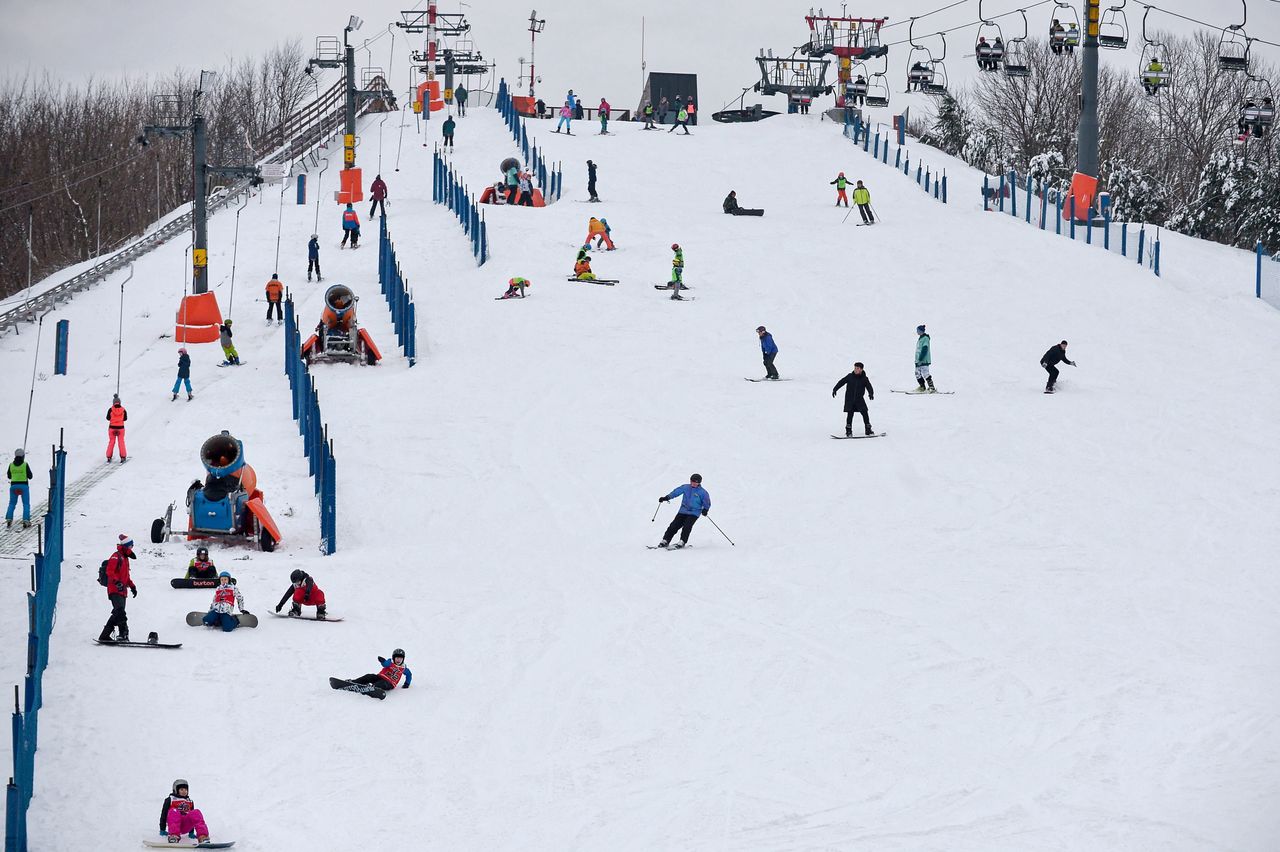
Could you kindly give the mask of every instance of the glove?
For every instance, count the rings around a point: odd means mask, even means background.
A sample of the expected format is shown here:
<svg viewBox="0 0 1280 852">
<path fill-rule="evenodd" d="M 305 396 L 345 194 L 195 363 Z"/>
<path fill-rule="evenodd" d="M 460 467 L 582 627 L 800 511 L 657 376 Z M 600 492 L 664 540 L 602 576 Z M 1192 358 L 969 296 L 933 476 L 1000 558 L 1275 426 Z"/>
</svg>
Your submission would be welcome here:
<svg viewBox="0 0 1280 852">
<path fill-rule="evenodd" d="M 709 512 L 709 509 L 706 509 L 702 510 L 701 515 L 704 517 L 708 516 Z"/>
<path fill-rule="evenodd" d="M 1072 361 L 1067 361 L 1067 363 L 1074 367 L 1075 366 L 1077 366 L 1076 362 Z"/>
<path fill-rule="evenodd" d="M 869 394 L 869 400 L 874 401 L 874 396 L 873 394 Z"/>
<path fill-rule="evenodd" d="M 251 615 L 252 613 L 246 609 L 241 608 L 241 614 L 244 615 Z"/>
<path fill-rule="evenodd" d="M 136 598 L 138 594 L 138 591 L 136 586 L 132 586 L 131 588 L 132 598 Z"/>
<path fill-rule="evenodd" d="M 279 614 L 282 610 L 283 604 L 281 604 L 276 606 L 274 611 Z"/>
<path fill-rule="evenodd" d="M 664 496 L 664 497 L 659 498 L 658 503 L 663 503 L 668 502 L 669 498 Z"/>
<path fill-rule="evenodd" d="M 834 389 L 831 394 L 832 398 L 835 398 L 837 393 Z"/>
</svg>

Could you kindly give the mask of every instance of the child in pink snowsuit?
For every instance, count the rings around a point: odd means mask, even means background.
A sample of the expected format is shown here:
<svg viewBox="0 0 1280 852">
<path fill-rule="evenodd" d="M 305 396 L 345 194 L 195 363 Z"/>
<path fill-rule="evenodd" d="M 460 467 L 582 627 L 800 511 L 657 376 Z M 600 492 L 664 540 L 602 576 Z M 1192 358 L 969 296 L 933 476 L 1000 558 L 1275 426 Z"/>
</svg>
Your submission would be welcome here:
<svg viewBox="0 0 1280 852">
<path fill-rule="evenodd" d="M 181 778 L 174 781 L 171 795 L 165 799 L 160 820 L 160 834 L 167 835 L 169 842 L 176 843 L 183 833 L 194 832 L 198 842 L 206 842 L 209 838 L 209 832 L 201 812 L 194 808 L 194 803 L 189 797 L 188 783 Z"/>
<path fill-rule="evenodd" d="M 111 462 L 114 450 L 118 441 L 120 459 L 123 464 L 127 458 L 125 443 L 125 423 L 127 419 L 127 412 L 122 405 L 118 395 L 113 395 L 113 403 L 106 415 L 109 425 L 109 439 L 106 454 L 107 461 Z"/>
</svg>

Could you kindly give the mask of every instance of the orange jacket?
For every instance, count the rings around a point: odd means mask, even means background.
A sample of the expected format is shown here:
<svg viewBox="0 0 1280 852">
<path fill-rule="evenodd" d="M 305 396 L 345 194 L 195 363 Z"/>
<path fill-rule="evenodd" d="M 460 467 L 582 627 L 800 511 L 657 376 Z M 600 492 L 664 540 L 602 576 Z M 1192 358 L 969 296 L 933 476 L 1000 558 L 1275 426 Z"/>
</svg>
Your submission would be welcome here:
<svg viewBox="0 0 1280 852">
<path fill-rule="evenodd" d="M 266 285 L 266 294 L 269 301 L 274 302 L 281 301 L 284 287 L 278 279 L 272 278 Z"/>
<path fill-rule="evenodd" d="M 606 230 L 604 225 L 596 218 L 592 218 L 589 223 L 589 233 L 593 234 L 600 233 L 605 233 Z"/>
<path fill-rule="evenodd" d="M 590 261 L 586 259 L 575 262 L 574 271 L 575 275 L 591 272 Z"/>
<path fill-rule="evenodd" d="M 123 429 L 125 421 L 127 420 L 127 412 L 122 405 L 114 405 L 108 410 L 106 418 L 109 422 L 110 429 Z"/>
</svg>

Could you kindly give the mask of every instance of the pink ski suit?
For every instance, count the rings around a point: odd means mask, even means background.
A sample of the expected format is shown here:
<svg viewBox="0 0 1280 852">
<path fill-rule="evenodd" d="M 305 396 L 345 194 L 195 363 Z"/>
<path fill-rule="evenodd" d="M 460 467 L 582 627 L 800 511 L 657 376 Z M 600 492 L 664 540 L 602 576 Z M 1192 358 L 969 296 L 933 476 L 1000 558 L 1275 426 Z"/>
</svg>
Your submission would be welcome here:
<svg viewBox="0 0 1280 852">
<path fill-rule="evenodd" d="M 194 830 L 198 838 L 208 837 L 209 832 L 201 811 L 194 809 L 194 802 L 189 798 L 171 796 L 166 800 L 167 808 L 166 828 L 169 835 L 182 835 Z"/>
</svg>

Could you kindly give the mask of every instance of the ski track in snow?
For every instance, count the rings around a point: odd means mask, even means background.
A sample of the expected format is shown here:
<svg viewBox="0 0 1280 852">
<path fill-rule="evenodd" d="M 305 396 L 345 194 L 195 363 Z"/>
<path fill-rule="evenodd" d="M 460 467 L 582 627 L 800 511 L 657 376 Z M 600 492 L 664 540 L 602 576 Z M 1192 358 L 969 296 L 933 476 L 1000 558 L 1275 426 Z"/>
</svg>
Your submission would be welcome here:
<svg viewBox="0 0 1280 852">
<path fill-rule="evenodd" d="M 339 465 L 338 554 L 319 557 L 317 509 L 283 375 L 281 329 L 263 325 L 262 288 L 273 271 L 279 187 L 269 187 L 243 211 L 233 312 L 243 368 L 219 370 L 217 346 L 192 346 L 195 401 L 168 400 L 176 366 L 172 320 L 188 271 L 177 241 L 140 259 L 126 293 L 122 384 L 131 459 L 74 506 L 42 714 L 31 849 L 46 852 L 91 831 L 99 848 L 130 848 L 155 830 L 156 807 L 174 777 L 187 777 L 216 838 L 238 838 L 237 850 L 344 848 L 353 835 L 389 849 L 724 849 L 728 850 L 1269 849 L 1280 827 L 1276 593 L 1278 467 L 1271 438 L 1280 410 L 1268 367 L 1280 353 L 1280 315 L 1245 292 L 1252 256 L 1165 233 L 1162 279 L 1114 256 L 981 212 L 975 173 L 933 151 L 926 158 L 949 172 L 953 203 L 946 208 L 812 117 L 781 116 L 757 125 L 700 125 L 687 140 L 619 123 L 614 136 L 554 136 L 551 121 L 529 124 L 549 160 L 565 162 L 565 201 L 542 210 L 486 208 L 493 259 L 477 270 L 455 218 L 430 202 L 430 152 L 407 126 L 400 171 L 393 171 L 394 115 L 383 144 L 392 236 L 418 305 L 419 365 L 403 362 L 376 279 L 377 227 L 360 204 L 366 247 L 337 251 L 336 170 L 312 174 L 305 208 L 285 190 L 280 273 L 310 329 L 329 283 L 348 283 L 361 298 L 358 315 L 386 357 L 376 369 L 333 364 L 313 367 Z M 213 560 L 236 575 L 252 612 L 275 606 L 295 566 L 314 573 L 344 623 L 320 625 L 272 619 L 229 635 L 185 627 L 183 614 L 208 606 L 209 590 L 170 590 L 195 547 L 146 543 L 150 522 L 199 475 L 198 445 L 222 428 L 240 437 L 286 540 L 275 554 L 214 543 Z M 65 426 L 71 484 L 103 460 L 121 274 L 60 307 L 46 320 L 28 449 L 37 503 L 47 484 L 47 447 Z M 139 542 L 130 632 L 186 643 L 180 651 L 141 653 L 91 644 L 110 610 L 94 574 L 121 531 Z M 459 125 L 452 162 L 477 194 L 516 148 L 494 112 L 475 108 Z M 650 551 L 675 509 L 654 499 L 701 471 L 731 546 L 703 519 L 680 557 Z M 884 441 L 831 442 L 844 417 L 829 389 L 861 359 L 878 391 L 869 411 Z M 378 702 L 328 689 L 326 677 L 363 674 L 395 646 L 407 649 L 415 685 Z M 4 558 L 12 590 L 0 618 L 0 683 L 22 678 L 27 564 Z M 594 270 L 620 285 L 585 288 L 565 280 L 589 215 L 608 217 L 620 251 L 594 254 Z M 867 181 L 885 223 L 866 231 L 842 224 L 828 182 L 838 170 Z M 908 401 L 888 390 L 909 385 L 916 324 L 933 333 L 936 383 L 957 396 Z M 35 333 L 2 338 L 7 398 L 26 399 Z M 234 212 L 211 218 L 209 269 L 226 312 Z M 699 300 L 677 311 L 649 285 L 667 280 L 677 240 Z M 761 364 L 755 326 L 773 331 L 786 384 L 766 389 L 740 380 Z M 1044 397 L 1038 355 L 1065 336 L 1080 367 L 1063 367 L 1064 393 Z M 71 319 L 70 376 L 51 377 L 53 324 Z M 303 276 L 318 193 L 324 283 Z M 718 205 L 730 188 L 765 218 L 724 218 Z M 514 274 L 534 282 L 520 305 L 492 305 Z M 366 185 L 377 170 L 377 117 L 364 121 Z M 599 164 L 600 205 L 581 207 L 588 156 Z M 6 408 L 5 434 L 21 436 L 25 408 Z"/>
</svg>

